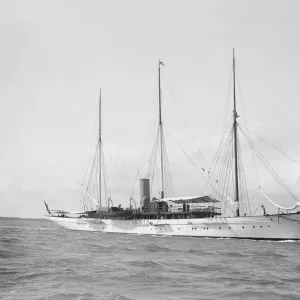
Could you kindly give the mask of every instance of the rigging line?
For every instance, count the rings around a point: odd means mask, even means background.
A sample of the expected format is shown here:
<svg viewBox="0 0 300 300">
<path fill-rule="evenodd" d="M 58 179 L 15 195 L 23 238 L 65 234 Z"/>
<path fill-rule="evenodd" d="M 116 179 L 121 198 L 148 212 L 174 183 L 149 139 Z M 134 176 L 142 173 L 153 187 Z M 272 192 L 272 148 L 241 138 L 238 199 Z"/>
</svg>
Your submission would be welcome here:
<svg viewBox="0 0 300 300">
<path fill-rule="evenodd" d="M 260 157 L 262 162 L 263 162 L 267 169 L 269 169 L 269 170 L 275 179 L 277 178 L 277 182 L 280 183 L 281 183 L 282 187 L 297 201 L 298 201 L 296 197 L 283 181 L 276 172 L 267 161 L 257 148 L 253 145 L 255 152 L 258 156 L 259 157 Z M 247 138 L 247 136 L 245 132 L 240 128 L 241 131 L 247 141 L 249 142 Z"/>
<path fill-rule="evenodd" d="M 132 198 L 134 193 L 135 190 L 135 186 L 138 178 L 139 172 L 139 171 L 138 169 L 136 176 L 133 188 L 131 195 Z"/>
<path fill-rule="evenodd" d="M 238 144 L 239 160 L 238 162 L 240 170 L 240 179 L 242 190 L 242 199 L 243 207 L 246 213 L 247 213 L 248 208 L 251 213 L 250 208 L 249 197 L 248 195 L 246 181 L 244 167 L 242 154 L 241 147 L 240 139 L 238 139 Z M 247 206 L 248 204 L 248 207 Z"/>
<path fill-rule="evenodd" d="M 131 196 L 132 198 L 135 190 L 135 187 L 139 174 L 141 174 L 143 170 L 143 160 L 145 156 L 146 151 L 150 138 L 151 132 L 155 131 L 153 130 L 151 130 L 152 124 L 151 120 L 149 123 L 149 125 L 148 132 L 145 146 L 140 157 L 137 174 L 136 177 L 133 188 Z M 154 95 L 153 100 L 154 103 L 154 98 L 156 98 L 156 95 Z M 141 173 L 140 171 L 141 168 Z M 156 101 L 155 102 L 156 104 Z M 155 115 L 156 117 L 156 114 Z M 155 123 L 156 125 L 156 122 Z M 148 175 L 147 176 L 148 178 Z"/>
<path fill-rule="evenodd" d="M 172 175 L 169 161 L 167 158 L 167 166 L 169 181 L 170 192 L 170 196 L 174 196 L 174 188 L 172 178 L 171 174 Z"/>
<path fill-rule="evenodd" d="M 89 189 L 92 176 L 95 166 L 95 162 L 97 158 L 98 145 L 96 150 L 95 153 L 93 163 L 91 168 L 91 172 L 87 183 L 86 193 L 85 191 L 84 199 L 86 199 L 87 193 L 87 192 Z"/>
<path fill-rule="evenodd" d="M 220 143 L 218 149 L 216 153 L 216 156 L 210 172 L 210 176 L 206 185 L 204 188 L 203 192 L 204 192 L 208 185 L 210 185 L 212 181 L 213 183 L 217 181 L 219 176 L 216 174 L 219 174 L 220 173 L 222 169 L 222 165 L 221 161 L 222 157 L 227 150 L 226 150 L 230 141 L 232 133 L 232 130 L 230 130 L 227 135 L 225 140 L 225 136 L 224 134 L 223 138 Z"/>
<path fill-rule="evenodd" d="M 227 208 L 229 208 L 230 209 L 232 213 L 234 213 L 234 209 L 231 204 L 229 200 L 230 200 L 228 196 L 229 195 L 232 193 L 234 187 L 233 185 L 233 181 L 230 181 L 229 179 L 232 175 L 232 155 L 229 154 L 228 157 L 228 164 L 227 169 L 229 169 L 229 170 L 226 175 L 227 178 L 225 179 L 227 183 L 226 186 L 225 198 L 224 213 L 226 212 Z M 229 165 L 230 163 L 231 161 L 231 165 Z"/>
<path fill-rule="evenodd" d="M 232 128 L 232 123 L 227 129 L 227 135 L 225 131 L 224 132 L 220 142 L 217 150 L 215 154 L 213 159 L 213 163 L 211 168 L 211 172 L 215 169 L 216 165 L 218 162 L 222 154 L 223 148 L 225 144 L 226 144 L 229 139 Z"/>
<path fill-rule="evenodd" d="M 108 155 L 109 159 L 111 160 L 115 170 L 117 173 L 122 183 L 127 190 L 127 188 L 125 182 L 123 178 L 117 169 L 111 157 Z M 130 197 L 130 192 L 127 191 L 127 192 Z"/>
<path fill-rule="evenodd" d="M 223 191 L 226 201 L 228 204 L 228 199 L 230 182 L 233 183 L 233 179 L 232 181 L 230 181 L 230 177 L 233 176 L 232 166 L 233 162 L 233 153 L 231 147 L 232 142 L 233 138 L 233 130 L 232 130 L 230 135 L 230 139 L 228 141 L 227 149 L 227 153 L 225 153 L 225 165 L 224 163 L 225 174 Z M 232 183 L 232 187 L 233 189 L 233 185 Z M 226 193 L 225 191 L 226 188 Z"/>
<path fill-rule="evenodd" d="M 249 130 L 249 132 L 261 139 L 263 141 L 271 147 L 273 148 L 293 161 L 298 164 L 300 164 L 300 162 L 290 156 L 270 143 L 257 134 Z M 240 124 L 243 128 L 244 126 Z"/>
<path fill-rule="evenodd" d="M 229 83 L 228 87 L 226 103 L 225 102 L 225 107 L 223 117 L 222 123 L 221 136 L 221 138 L 224 134 L 225 129 L 226 125 L 226 118 L 228 114 L 230 98 L 231 90 L 232 86 L 233 72 L 232 67 L 231 69 L 229 79 Z"/>
<path fill-rule="evenodd" d="M 258 173 L 256 163 L 253 152 L 252 145 L 252 140 L 251 140 L 249 132 L 250 132 L 247 119 L 246 111 L 242 95 L 242 92 L 237 72 L 236 71 L 236 75 L 238 86 L 240 93 L 240 97 L 243 109 L 243 111 L 245 119 L 246 124 L 246 128 L 248 132 L 250 144 L 251 152 L 253 161 L 256 174 L 258 186 L 260 186 L 259 176 Z M 238 124 L 239 126 L 239 123 Z"/>
<path fill-rule="evenodd" d="M 220 191 L 223 197 L 225 195 L 224 191 L 226 186 L 226 179 L 228 172 L 228 168 L 230 161 L 230 153 L 231 153 L 230 149 L 229 144 L 225 147 L 224 146 L 224 150 L 222 153 L 222 157 L 220 157 L 220 162 L 218 168 L 213 178 L 216 183 L 218 181 L 220 187 Z M 222 158 L 223 164 L 221 161 Z M 216 177 L 215 175 L 219 174 Z"/>
<path fill-rule="evenodd" d="M 197 166 L 192 160 L 189 156 L 183 149 L 174 137 L 166 127 L 164 124 L 164 127 L 173 139 L 178 146 L 190 161 L 192 164 L 205 179 L 207 182 L 207 180 L 200 170 Z"/>
<path fill-rule="evenodd" d="M 167 177 L 166 180 L 168 181 L 169 189 L 170 196 L 174 195 L 174 190 L 172 180 L 171 171 L 168 157 L 167 152 L 165 139 L 165 135 L 163 132 L 163 145 L 164 159 L 164 163 Z"/>
<path fill-rule="evenodd" d="M 96 199 L 99 199 L 99 201 L 101 196 L 100 193 L 101 193 L 100 184 L 101 184 L 100 181 L 98 181 L 99 184 L 96 185 Z M 99 180 L 99 176 L 97 176 L 98 175 L 100 174 L 98 173 L 100 171 L 101 172 L 100 164 L 99 162 L 99 158 L 98 156 L 97 163 L 97 170 L 98 172 L 96 172 L 96 177 Z M 96 179 L 95 182 L 97 182 L 97 181 Z M 99 203 L 100 205 L 100 200 Z"/>
<path fill-rule="evenodd" d="M 259 91 L 262 96 L 263 96 L 262 98 L 268 102 L 271 105 L 275 112 L 279 114 L 279 118 L 280 116 L 281 118 L 282 114 L 287 115 L 291 112 L 289 111 L 284 111 L 286 106 L 281 107 L 277 107 L 278 104 L 275 105 L 269 98 L 268 95 L 265 96 L 263 91 L 257 87 L 256 86 L 256 91 Z M 291 128 L 292 129 L 299 135 L 300 133 L 293 125 L 285 120 L 285 123 L 288 125 L 287 128 Z"/>
<path fill-rule="evenodd" d="M 95 156 L 93 156 L 97 154 L 93 153 L 95 154 L 92 153 L 92 149 L 96 149 L 96 153 L 97 152 L 98 144 L 98 138 L 97 140 L 95 148 L 94 146 L 93 148 L 91 144 L 90 150 L 89 157 L 86 167 L 84 175 L 82 179 L 82 183 L 85 183 L 87 179 L 87 174 L 91 164 L 92 164 L 93 159 L 95 159 Z M 81 201 L 79 202 L 83 202 L 85 197 L 85 195 L 82 191 L 81 197 Z"/>
<path fill-rule="evenodd" d="M 149 123 L 148 133 L 147 136 L 146 143 L 139 162 L 139 167 L 137 167 L 141 170 L 140 174 L 143 174 L 143 170 L 144 164 L 143 162 L 148 145 L 151 138 L 151 134 L 153 134 L 152 139 L 153 141 L 155 138 L 157 119 L 158 118 L 156 113 L 158 104 L 157 103 L 156 99 L 157 97 L 156 93 L 157 91 L 155 89 L 154 94 L 152 101 L 152 105 L 154 106 L 155 113 L 153 123 L 152 125 L 152 117 Z M 153 129 L 152 127 L 153 125 Z"/>
<path fill-rule="evenodd" d="M 196 141 L 196 140 L 193 135 L 184 117 L 183 116 L 182 110 L 180 110 L 180 113 L 184 123 L 194 143 L 198 151 L 199 151 L 200 155 L 203 159 L 205 163 L 207 168 L 211 168 L 210 167 L 202 152 L 199 147 Z M 179 106 L 173 94 L 169 88 L 166 89 L 169 91 L 169 92 L 173 101 L 174 101 L 175 105 L 177 105 Z"/>
<path fill-rule="evenodd" d="M 207 183 L 208 181 L 213 190 L 215 190 L 217 194 L 220 194 L 209 181 L 203 174 L 199 169 L 188 155 L 183 149 L 180 145 L 176 140 L 174 137 L 166 127 L 164 124 L 164 127 L 173 139 L 178 146 L 183 152 L 190 161 L 205 180 Z"/>
<path fill-rule="evenodd" d="M 158 147 L 159 134 L 159 130 L 158 128 L 156 138 L 153 146 L 151 155 L 150 159 L 150 163 L 148 169 L 147 176 L 150 180 L 150 183 L 152 187 L 154 175 L 156 163 Z"/>
<path fill-rule="evenodd" d="M 128 178 L 128 177 L 123 161 L 121 156 L 119 152 L 120 151 L 117 151 L 122 164 L 123 170 L 125 174 L 126 178 Z"/>
<path fill-rule="evenodd" d="M 98 123 L 97 120 L 98 122 L 98 117 L 96 116 L 95 118 L 92 132 L 92 136 L 89 149 L 89 159 L 86 166 L 86 170 L 85 174 L 83 178 L 83 182 L 85 179 L 85 177 L 90 164 L 92 160 L 92 153 L 94 148 L 95 150 L 94 143 L 95 142 L 93 142 L 95 138 L 93 137 L 95 137 L 96 127 Z M 98 143 L 98 135 L 97 137 L 97 145 Z"/>
<path fill-rule="evenodd" d="M 148 174 L 148 178 L 149 178 L 151 182 L 151 186 L 153 184 L 154 172 L 155 172 L 157 156 L 159 140 L 159 129 L 158 127 L 156 137 L 152 150 L 149 167 Z"/>
<path fill-rule="evenodd" d="M 103 169 L 104 185 L 105 200 L 107 204 L 108 203 L 108 199 L 111 195 L 109 184 L 107 171 L 106 162 L 104 158 L 104 151 L 102 151 L 102 155 Z M 104 148 L 103 146 L 102 149 Z"/>
<path fill-rule="evenodd" d="M 92 190 L 91 194 L 94 195 L 95 193 L 96 188 L 97 190 L 97 182 L 95 179 L 92 184 Z M 98 157 L 96 160 L 95 169 L 95 173 L 94 171 L 95 177 L 96 177 L 98 169 Z M 90 206 L 91 207 L 92 207 L 91 203 Z M 97 202 L 99 203 L 98 200 Z M 98 197 L 97 199 L 99 199 Z M 96 207 L 97 209 L 97 206 Z"/>
</svg>

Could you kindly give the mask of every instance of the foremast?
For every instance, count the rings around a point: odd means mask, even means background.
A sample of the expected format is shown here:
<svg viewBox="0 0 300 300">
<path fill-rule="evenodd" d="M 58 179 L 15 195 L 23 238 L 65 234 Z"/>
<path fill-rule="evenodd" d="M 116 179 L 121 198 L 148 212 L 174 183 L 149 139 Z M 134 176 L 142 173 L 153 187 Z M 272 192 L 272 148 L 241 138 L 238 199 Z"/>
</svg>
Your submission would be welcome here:
<svg viewBox="0 0 300 300">
<path fill-rule="evenodd" d="M 235 175 L 235 196 L 236 216 L 238 217 L 240 216 L 239 203 L 239 185 L 238 166 L 238 154 L 237 135 L 237 121 L 238 115 L 236 109 L 236 100 L 235 81 L 235 59 L 234 48 L 233 50 L 233 100 L 234 104 L 233 117 L 233 123 L 234 143 L 234 155 Z"/>
<path fill-rule="evenodd" d="M 165 66 L 164 65 L 159 59 L 158 68 L 159 94 L 159 122 L 160 140 L 161 158 L 161 199 L 165 198 L 164 197 L 164 169 L 163 152 L 163 131 L 162 120 L 161 101 L 161 86 L 160 71 L 160 67 L 161 65 Z"/>
</svg>

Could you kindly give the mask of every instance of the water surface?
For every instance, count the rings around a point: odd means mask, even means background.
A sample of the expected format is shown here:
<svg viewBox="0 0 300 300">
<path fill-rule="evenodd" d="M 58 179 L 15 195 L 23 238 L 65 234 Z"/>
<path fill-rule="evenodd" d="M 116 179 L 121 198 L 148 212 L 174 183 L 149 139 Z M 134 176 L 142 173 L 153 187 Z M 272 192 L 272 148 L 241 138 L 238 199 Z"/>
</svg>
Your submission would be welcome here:
<svg viewBox="0 0 300 300">
<path fill-rule="evenodd" d="M 59 300 L 70 299 L 119 299 L 249 299 L 299 299 L 300 291 L 300 242 L 288 241 L 284 242 L 224 239 L 164 237 L 140 235 L 107 234 L 101 233 L 70 231 L 66 230 L 49 221 L 28 219 L 0 219 L 0 300 L 17 299 L 55 299 Z"/>
</svg>

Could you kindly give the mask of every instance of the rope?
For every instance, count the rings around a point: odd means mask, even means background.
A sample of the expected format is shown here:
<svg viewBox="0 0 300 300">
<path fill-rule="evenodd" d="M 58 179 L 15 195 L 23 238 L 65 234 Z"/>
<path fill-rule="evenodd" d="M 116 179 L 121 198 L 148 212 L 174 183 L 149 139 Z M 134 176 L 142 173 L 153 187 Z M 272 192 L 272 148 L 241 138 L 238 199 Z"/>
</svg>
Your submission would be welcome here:
<svg viewBox="0 0 300 300">
<path fill-rule="evenodd" d="M 296 201 L 298 201 L 296 197 L 286 185 L 278 175 L 276 172 L 270 165 L 266 160 L 264 157 L 254 145 L 253 144 L 253 148 L 255 152 L 265 166 L 270 172 L 274 178 L 280 184 Z M 247 141 L 249 142 L 248 138 L 244 131 L 243 131 L 241 127 L 240 130 L 244 136 Z"/>
<path fill-rule="evenodd" d="M 92 166 L 89 178 L 87 183 L 86 194 L 88 191 L 91 183 L 91 179 L 92 179 L 95 166 L 97 158 L 97 153 L 99 146 L 99 144 L 98 144 L 96 149 L 94 157 Z M 86 195 L 85 193 L 84 200 L 86 202 Z M 84 204 L 86 205 L 86 203 Z"/>
<path fill-rule="evenodd" d="M 300 207 L 300 201 L 296 201 L 298 202 L 294 205 L 290 207 L 284 207 L 277 204 L 270 199 L 264 192 L 260 187 L 260 189 L 264 197 L 271 203 L 275 206 L 281 209 L 286 210 L 293 210 L 298 207 Z"/>
<path fill-rule="evenodd" d="M 193 135 L 184 117 L 183 116 L 182 110 L 180 110 L 180 115 L 183 120 L 184 123 L 194 143 L 200 155 L 204 161 L 206 165 L 207 168 L 209 168 L 209 165 L 200 149 L 196 141 L 196 140 Z M 173 94 L 169 88 L 167 88 L 169 92 L 174 103 L 178 106 L 178 104 Z"/>
<path fill-rule="evenodd" d="M 182 151 L 186 156 L 191 163 L 204 179 L 212 188 L 216 193 L 219 197 L 220 196 L 220 192 L 217 191 L 217 190 L 212 184 L 209 180 L 209 179 L 205 177 L 205 176 L 193 161 L 180 145 L 174 137 L 166 127 L 164 124 L 164 127 L 172 138 L 177 145 Z"/>
<path fill-rule="evenodd" d="M 124 180 L 122 176 L 118 170 L 110 156 L 108 155 L 109 158 L 112 162 L 112 164 L 119 177 L 121 182 L 122 182 L 123 186 L 126 187 L 125 181 Z M 127 192 L 129 195 L 130 198 L 130 194 L 127 190 Z"/>
<path fill-rule="evenodd" d="M 276 147 L 267 141 L 257 134 L 249 130 L 247 130 L 259 138 L 271 147 L 273 148 L 293 161 L 298 164 L 300 164 L 300 162 L 290 156 L 286 153 Z M 244 127 L 243 125 L 240 126 Z"/>
<path fill-rule="evenodd" d="M 245 115 L 246 129 L 247 129 L 250 143 L 250 147 L 252 151 L 251 152 L 252 157 L 255 170 L 258 184 L 259 187 L 260 185 L 260 183 L 257 169 L 256 162 L 254 157 L 252 143 L 249 132 L 250 132 L 246 115 L 246 112 L 242 96 L 242 93 L 241 88 L 239 82 L 238 76 L 236 75 L 237 80 L 240 93 L 240 96 L 243 109 L 244 117 Z"/>
</svg>

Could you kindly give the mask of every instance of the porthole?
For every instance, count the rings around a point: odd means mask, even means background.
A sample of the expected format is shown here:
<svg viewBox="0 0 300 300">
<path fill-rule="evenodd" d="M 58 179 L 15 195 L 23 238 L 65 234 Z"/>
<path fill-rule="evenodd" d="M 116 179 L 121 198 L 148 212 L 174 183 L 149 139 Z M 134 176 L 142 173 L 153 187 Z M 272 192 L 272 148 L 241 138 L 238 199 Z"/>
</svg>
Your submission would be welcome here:
<svg viewBox="0 0 300 300">
<path fill-rule="evenodd" d="M 252 227 L 255 228 L 255 226 Z"/>
<path fill-rule="evenodd" d="M 244 226 L 241 227 L 244 228 Z"/>
<path fill-rule="evenodd" d="M 262 228 L 262 226 L 259 227 Z"/>
</svg>

